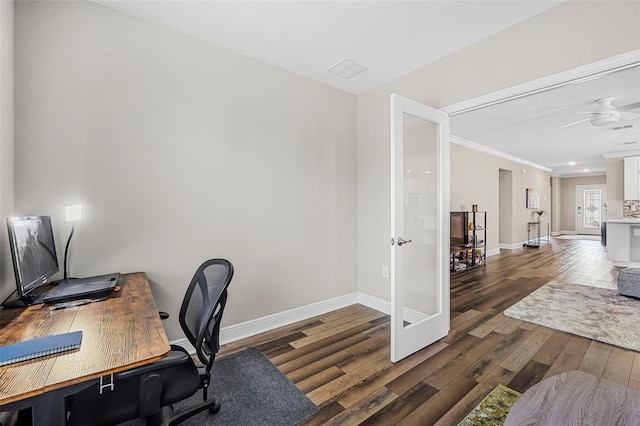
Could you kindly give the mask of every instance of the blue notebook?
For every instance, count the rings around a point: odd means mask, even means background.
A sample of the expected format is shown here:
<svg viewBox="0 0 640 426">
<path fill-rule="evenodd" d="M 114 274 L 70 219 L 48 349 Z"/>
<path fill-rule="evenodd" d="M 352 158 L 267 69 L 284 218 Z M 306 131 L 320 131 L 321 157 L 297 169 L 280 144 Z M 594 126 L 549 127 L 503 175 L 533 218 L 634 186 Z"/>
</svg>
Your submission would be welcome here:
<svg viewBox="0 0 640 426">
<path fill-rule="evenodd" d="M 10 345 L 0 347 L 0 366 L 16 363 L 79 348 L 82 340 L 82 331 L 76 331 L 67 333 L 39 338 Z"/>
</svg>

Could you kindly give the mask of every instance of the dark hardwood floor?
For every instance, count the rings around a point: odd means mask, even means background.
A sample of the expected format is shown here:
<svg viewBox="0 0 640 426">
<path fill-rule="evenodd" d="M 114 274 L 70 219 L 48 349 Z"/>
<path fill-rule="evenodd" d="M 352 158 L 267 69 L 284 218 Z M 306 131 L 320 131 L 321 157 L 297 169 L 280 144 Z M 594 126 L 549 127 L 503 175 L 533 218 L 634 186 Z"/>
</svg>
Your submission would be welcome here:
<svg viewBox="0 0 640 426">
<path fill-rule="evenodd" d="M 258 348 L 318 406 L 318 412 L 300 424 L 307 425 L 432 425 L 456 425 L 488 393 L 499 383 L 522 392 L 544 378 L 564 371 L 581 370 L 632 388 L 640 389 L 640 353 L 639 353 L 503 316 L 504 310 L 549 281 L 573 283 L 615 283 L 618 271 L 607 262 L 605 250 L 598 241 L 552 239 L 550 244 L 545 243 L 538 249 L 532 248 L 504 251 L 498 256 L 490 257 L 485 267 L 451 276 L 451 330 L 448 336 L 396 364 L 390 362 L 390 345 L 389 316 L 361 305 L 355 305 L 226 345 L 221 350 L 220 357 L 251 347 Z"/>
</svg>

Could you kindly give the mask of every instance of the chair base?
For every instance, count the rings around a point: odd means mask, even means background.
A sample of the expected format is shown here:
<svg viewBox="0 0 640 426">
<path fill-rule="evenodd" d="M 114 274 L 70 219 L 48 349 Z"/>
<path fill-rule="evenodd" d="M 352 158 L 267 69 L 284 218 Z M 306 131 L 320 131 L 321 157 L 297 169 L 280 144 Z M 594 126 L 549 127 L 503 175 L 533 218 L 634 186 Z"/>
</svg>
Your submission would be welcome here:
<svg viewBox="0 0 640 426">
<path fill-rule="evenodd" d="M 200 403 L 175 412 L 170 416 L 164 419 L 163 426 L 171 426 L 176 425 L 197 414 L 208 409 L 210 414 L 214 414 L 219 412 L 221 406 L 217 401 L 212 399 L 205 402 Z"/>
</svg>

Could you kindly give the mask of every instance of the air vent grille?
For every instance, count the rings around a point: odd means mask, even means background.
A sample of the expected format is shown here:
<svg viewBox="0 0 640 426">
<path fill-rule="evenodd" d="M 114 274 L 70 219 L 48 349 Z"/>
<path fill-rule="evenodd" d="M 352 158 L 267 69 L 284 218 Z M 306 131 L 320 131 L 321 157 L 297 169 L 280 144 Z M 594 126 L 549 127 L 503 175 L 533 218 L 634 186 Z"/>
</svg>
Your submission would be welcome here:
<svg viewBox="0 0 640 426">
<path fill-rule="evenodd" d="M 634 126 L 633 124 L 629 124 L 627 125 L 612 127 L 612 130 L 616 131 L 628 129 L 633 128 Z"/>
<path fill-rule="evenodd" d="M 343 59 L 326 70 L 330 72 L 345 79 L 349 79 L 369 69 L 349 59 Z"/>
</svg>

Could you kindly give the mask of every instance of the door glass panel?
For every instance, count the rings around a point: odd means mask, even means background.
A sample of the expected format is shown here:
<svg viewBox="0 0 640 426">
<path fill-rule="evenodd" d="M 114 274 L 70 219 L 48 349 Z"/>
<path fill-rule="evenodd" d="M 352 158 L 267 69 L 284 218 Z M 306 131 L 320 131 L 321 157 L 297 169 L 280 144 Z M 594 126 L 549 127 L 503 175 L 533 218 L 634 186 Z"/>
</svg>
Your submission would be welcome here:
<svg viewBox="0 0 640 426">
<path fill-rule="evenodd" d="M 588 229 L 600 229 L 602 197 L 600 189 L 592 189 L 590 190 L 583 190 L 583 204 L 584 208 L 583 221 L 583 228 Z"/>
<path fill-rule="evenodd" d="M 438 276 L 438 252 L 437 248 L 438 216 L 438 174 L 437 166 L 438 150 L 438 124 L 404 113 L 403 118 L 404 131 L 403 158 L 403 239 L 413 241 L 403 246 L 403 299 L 404 303 L 403 316 L 405 327 L 439 313 L 441 309 Z"/>
</svg>

